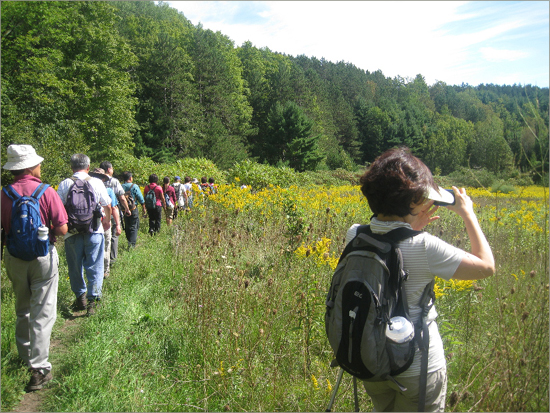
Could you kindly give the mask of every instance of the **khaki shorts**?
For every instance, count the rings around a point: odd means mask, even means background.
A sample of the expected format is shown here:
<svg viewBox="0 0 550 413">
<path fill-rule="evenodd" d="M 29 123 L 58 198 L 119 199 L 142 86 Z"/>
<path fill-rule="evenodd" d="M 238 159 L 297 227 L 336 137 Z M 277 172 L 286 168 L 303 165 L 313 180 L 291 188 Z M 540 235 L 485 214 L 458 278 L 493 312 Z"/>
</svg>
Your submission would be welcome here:
<svg viewBox="0 0 550 413">
<path fill-rule="evenodd" d="M 168 219 L 172 220 L 174 216 L 174 208 L 166 207 L 165 212 L 166 219 Z"/>
<path fill-rule="evenodd" d="M 404 392 L 400 391 L 397 385 L 391 381 L 379 382 L 363 382 L 366 392 L 370 397 L 374 405 L 374 410 L 378 412 L 386 412 L 390 411 L 399 412 L 412 412 L 418 410 L 419 382 L 419 376 L 410 377 L 396 378 L 398 382 L 408 389 Z M 425 412 L 443 412 L 445 408 L 445 403 L 447 384 L 446 366 L 432 373 L 428 373 L 426 395 Z"/>
</svg>

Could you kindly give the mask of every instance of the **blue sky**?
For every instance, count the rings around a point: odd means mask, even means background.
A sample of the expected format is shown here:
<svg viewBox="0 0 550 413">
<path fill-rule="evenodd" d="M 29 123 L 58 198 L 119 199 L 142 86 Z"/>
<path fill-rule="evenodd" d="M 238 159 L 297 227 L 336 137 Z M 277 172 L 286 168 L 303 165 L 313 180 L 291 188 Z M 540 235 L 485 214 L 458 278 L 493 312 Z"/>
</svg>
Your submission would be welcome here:
<svg viewBox="0 0 550 413">
<path fill-rule="evenodd" d="M 344 61 L 371 72 L 381 70 L 385 76 L 411 79 L 420 73 L 430 86 L 440 80 L 450 85 L 465 83 L 476 86 L 481 83 L 534 85 L 544 87 L 549 86 L 549 1 L 301 1 L 169 1 L 170 6 L 179 10 L 195 25 L 201 23 L 204 28 L 219 31 L 230 38 L 238 46 L 249 40 L 258 48 L 266 47 L 275 52 L 321 58 L 334 62 Z"/>
</svg>

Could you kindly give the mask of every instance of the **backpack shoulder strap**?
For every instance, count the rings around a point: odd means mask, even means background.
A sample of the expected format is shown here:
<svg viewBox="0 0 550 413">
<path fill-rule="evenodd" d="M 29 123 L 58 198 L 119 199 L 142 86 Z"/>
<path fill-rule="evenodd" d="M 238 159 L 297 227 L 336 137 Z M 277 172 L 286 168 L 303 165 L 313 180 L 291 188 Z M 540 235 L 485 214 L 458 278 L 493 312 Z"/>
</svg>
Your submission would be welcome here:
<svg viewBox="0 0 550 413">
<path fill-rule="evenodd" d="M 6 185 L 8 186 L 3 187 L 3 190 L 6 195 L 13 201 L 15 201 L 21 197 L 17 192 L 11 185 Z"/>
<path fill-rule="evenodd" d="M 38 201 L 45 192 L 49 186 L 48 184 L 42 183 L 35 189 L 31 196 L 32 197 Z"/>
<path fill-rule="evenodd" d="M 407 227 L 400 227 L 390 231 L 385 234 L 385 237 L 395 244 L 399 242 L 408 238 L 411 238 L 423 232 L 421 231 L 417 231 Z"/>
</svg>

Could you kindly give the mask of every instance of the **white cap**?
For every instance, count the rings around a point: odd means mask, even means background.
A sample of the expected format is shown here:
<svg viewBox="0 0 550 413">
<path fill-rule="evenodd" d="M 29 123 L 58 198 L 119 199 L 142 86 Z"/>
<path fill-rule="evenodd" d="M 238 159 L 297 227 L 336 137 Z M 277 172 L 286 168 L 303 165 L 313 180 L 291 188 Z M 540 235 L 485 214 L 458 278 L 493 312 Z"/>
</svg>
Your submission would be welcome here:
<svg viewBox="0 0 550 413">
<path fill-rule="evenodd" d="M 454 204 L 455 200 L 455 198 L 453 194 L 441 187 L 438 187 L 437 191 L 435 188 L 431 187 L 430 187 L 428 191 L 427 198 L 434 201 L 444 203 L 449 205 Z"/>
</svg>

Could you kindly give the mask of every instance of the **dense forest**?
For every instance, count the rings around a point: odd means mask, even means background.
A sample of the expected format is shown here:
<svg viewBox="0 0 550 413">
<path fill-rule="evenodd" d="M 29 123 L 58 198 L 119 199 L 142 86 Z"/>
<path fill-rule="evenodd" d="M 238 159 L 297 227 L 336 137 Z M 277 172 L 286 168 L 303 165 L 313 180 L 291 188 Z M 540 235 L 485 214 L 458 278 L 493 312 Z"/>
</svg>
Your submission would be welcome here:
<svg viewBox="0 0 550 413">
<path fill-rule="evenodd" d="M 31 2 L 1 1 L 1 86 L 2 156 L 10 143 L 32 143 L 53 169 L 63 170 L 71 153 L 85 152 L 96 162 L 104 159 L 149 158 L 158 163 L 170 163 L 186 157 L 211 159 L 220 168 L 228 168 L 244 160 L 289 166 L 299 171 L 342 168 L 352 170 L 371 161 L 386 148 L 406 144 L 436 172 L 445 176 L 461 167 L 480 168 L 499 174 L 544 172 L 548 170 L 549 89 L 528 85 L 447 85 L 441 81 L 429 86 L 420 73 L 414 79 L 386 78 L 380 70 L 372 73 L 345 62 L 332 62 L 303 55 L 292 56 L 253 46 L 253 39 L 239 46 L 224 34 L 193 25 L 185 16 L 165 3 L 112 1 Z"/>
</svg>

